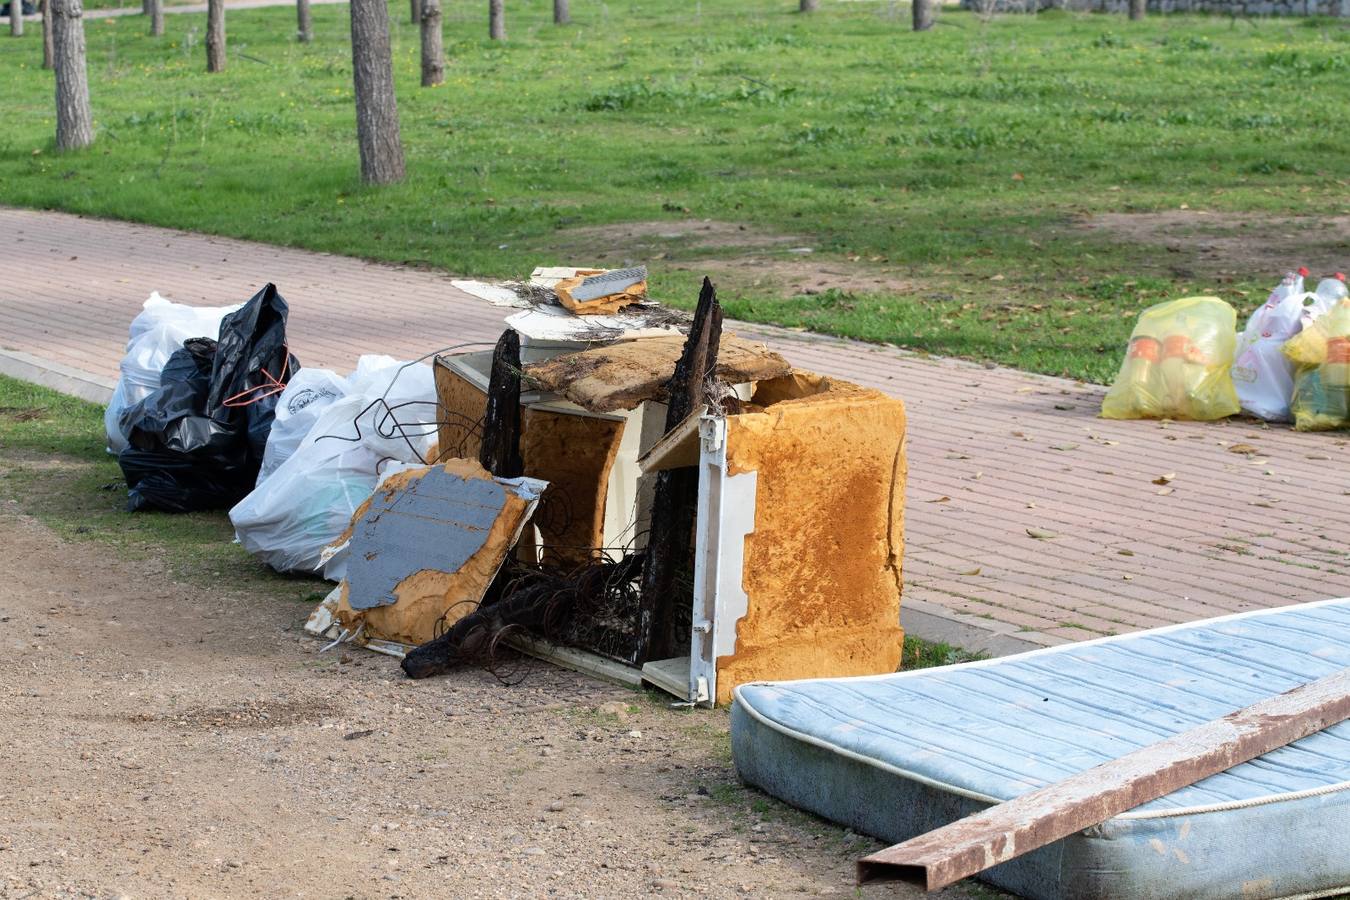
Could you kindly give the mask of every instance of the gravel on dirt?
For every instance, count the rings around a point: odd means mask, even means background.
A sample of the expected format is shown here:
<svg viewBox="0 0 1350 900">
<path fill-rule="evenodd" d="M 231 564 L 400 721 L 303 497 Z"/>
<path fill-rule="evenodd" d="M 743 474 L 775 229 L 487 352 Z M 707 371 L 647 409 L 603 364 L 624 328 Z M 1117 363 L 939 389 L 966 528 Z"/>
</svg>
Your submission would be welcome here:
<svg viewBox="0 0 1350 900">
<path fill-rule="evenodd" d="M 671 710 L 665 701 L 539 663 L 512 687 L 477 669 L 423 682 L 404 679 L 394 660 L 357 650 L 320 652 L 321 644 L 302 633 L 307 607 L 243 593 L 223 577 L 209 587 L 174 581 L 161 559 L 130 559 L 97 542 L 68 542 L 16 510 L 12 501 L 0 507 L 0 729 L 7 755 L 0 787 L 0 897 L 489 897 L 796 896 L 852 893 L 853 861 L 877 843 L 789 809 L 737 784 L 727 748 L 725 711 Z"/>
</svg>

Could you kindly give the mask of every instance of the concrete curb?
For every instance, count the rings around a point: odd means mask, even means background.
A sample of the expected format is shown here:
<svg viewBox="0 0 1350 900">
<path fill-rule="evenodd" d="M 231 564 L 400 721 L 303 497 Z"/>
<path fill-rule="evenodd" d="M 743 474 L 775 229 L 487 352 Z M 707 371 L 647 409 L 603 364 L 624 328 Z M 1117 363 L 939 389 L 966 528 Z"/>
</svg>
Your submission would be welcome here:
<svg viewBox="0 0 1350 900">
<path fill-rule="evenodd" d="M 901 623 L 907 635 L 931 642 L 944 643 L 971 653 L 979 653 L 994 657 L 1008 656 L 1056 644 L 1060 642 L 1035 631 L 1020 631 L 1010 624 L 993 622 L 984 618 L 955 613 L 929 601 L 904 599 L 902 590 L 901 609 Z"/>
<path fill-rule="evenodd" d="M 96 404 L 107 405 L 115 387 L 114 381 L 19 351 L 0 349 L 0 374 L 49 388 Z"/>
</svg>

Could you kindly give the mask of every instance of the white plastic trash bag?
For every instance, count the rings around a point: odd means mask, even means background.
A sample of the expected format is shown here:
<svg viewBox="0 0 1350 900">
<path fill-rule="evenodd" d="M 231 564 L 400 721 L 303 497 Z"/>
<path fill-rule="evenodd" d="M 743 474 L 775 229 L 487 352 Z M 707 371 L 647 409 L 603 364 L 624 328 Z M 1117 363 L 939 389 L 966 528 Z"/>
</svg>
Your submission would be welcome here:
<svg viewBox="0 0 1350 900">
<path fill-rule="evenodd" d="M 348 380 L 330 370 L 308 367 L 295 372 L 278 401 L 273 423 L 268 436 L 263 460 L 256 483 L 260 485 L 295 452 L 324 411 L 334 402 L 348 394 Z"/>
<path fill-rule="evenodd" d="M 128 446 L 128 434 L 121 429 L 120 418 L 124 410 L 144 399 L 160 387 L 160 374 L 170 355 L 183 347 L 183 342 L 196 337 L 218 338 L 221 319 L 241 306 L 219 307 L 194 307 L 170 302 L 154 291 L 143 305 L 143 310 L 132 321 L 125 355 L 120 364 L 120 375 L 105 413 L 105 428 L 109 453 L 119 453 Z"/>
<path fill-rule="evenodd" d="M 248 550 L 279 571 L 320 572 L 333 581 L 345 575 L 346 553 L 337 554 L 325 564 L 321 553 L 345 531 L 356 508 L 372 494 L 381 470 L 390 462 L 429 463 L 435 451 L 436 399 L 432 369 L 426 364 L 405 365 L 387 357 L 364 357 L 347 382 L 347 395 L 327 403 L 297 448 L 229 512 L 239 542 Z"/>
<path fill-rule="evenodd" d="M 1290 272 L 1271 294 L 1266 302 L 1251 315 L 1240 337 L 1231 373 L 1243 411 L 1267 421 L 1282 422 L 1290 419 L 1290 401 L 1294 386 L 1294 364 L 1281 352 L 1284 343 L 1302 330 L 1305 311 L 1305 297 L 1302 273 Z"/>
</svg>

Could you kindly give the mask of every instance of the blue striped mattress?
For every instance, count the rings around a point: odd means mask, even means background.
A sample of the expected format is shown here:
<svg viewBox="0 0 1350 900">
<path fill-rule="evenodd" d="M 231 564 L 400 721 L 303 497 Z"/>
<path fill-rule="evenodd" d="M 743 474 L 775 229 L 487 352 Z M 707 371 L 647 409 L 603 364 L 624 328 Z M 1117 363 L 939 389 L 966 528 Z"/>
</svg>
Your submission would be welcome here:
<svg viewBox="0 0 1350 900">
<path fill-rule="evenodd" d="M 878 676 L 747 684 L 736 688 L 732 717 L 733 751 L 741 779 L 800 807 L 894 843 L 1040 787 L 1350 665 L 1350 598 L 1254 612 L 955 666 Z M 987 871 L 985 881 L 1034 898 L 1256 898 L 1330 896 L 1350 886 L 1350 720 L 1139 807 L 1108 822 Z"/>
</svg>

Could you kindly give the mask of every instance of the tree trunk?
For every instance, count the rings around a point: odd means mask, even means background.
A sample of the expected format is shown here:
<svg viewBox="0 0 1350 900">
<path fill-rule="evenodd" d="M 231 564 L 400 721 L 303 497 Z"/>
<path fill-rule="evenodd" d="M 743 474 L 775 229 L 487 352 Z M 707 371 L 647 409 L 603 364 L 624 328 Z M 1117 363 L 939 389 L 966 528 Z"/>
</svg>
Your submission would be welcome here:
<svg viewBox="0 0 1350 900">
<path fill-rule="evenodd" d="M 151 19 L 150 32 L 150 36 L 162 36 L 164 31 L 164 10 L 163 6 L 164 0 L 150 0 L 150 15 Z"/>
<path fill-rule="evenodd" d="M 57 113 L 56 144 L 58 151 L 77 149 L 91 144 L 94 138 L 89 100 L 81 0 L 54 0 L 52 12 L 53 24 L 53 55 L 55 72 Z"/>
<path fill-rule="evenodd" d="M 504 20 L 504 0 L 489 0 L 489 35 L 491 40 L 506 40 L 506 34 Z"/>
<path fill-rule="evenodd" d="M 307 43 L 312 40 L 312 19 L 309 0 L 297 0 L 297 38 L 299 42 Z"/>
<path fill-rule="evenodd" d="M 9 15 L 11 36 L 20 37 L 23 35 L 23 23 L 22 0 L 10 0 Z"/>
<path fill-rule="evenodd" d="M 934 22 L 933 15 L 933 0 L 912 0 L 912 27 L 914 31 L 925 31 L 931 28 Z"/>
<path fill-rule="evenodd" d="M 1146 0 L 1129 0 L 1128 13 L 1129 20 L 1135 21 L 1144 20 L 1146 12 Z"/>
<path fill-rule="evenodd" d="M 148 16 L 151 12 L 151 4 L 152 0 L 142 0 L 142 14 Z"/>
<path fill-rule="evenodd" d="M 421 85 L 427 88 L 444 82 L 444 62 L 442 28 L 442 17 L 440 0 L 421 0 Z"/>
<path fill-rule="evenodd" d="M 810 13 L 815 12 L 818 8 L 818 0 L 800 0 L 799 11 L 801 13 Z"/>
<path fill-rule="evenodd" d="M 564 25 L 570 23 L 570 7 L 569 0 L 554 0 L 554 25 Z"/>
<path fill-rule="evenodd" d="M 208 0 L 208 9 L 207 32 L 205 41 L 207 56 L 207 72 L 219 72 L 225 70 L 226 56 L 225 14 L 224 0 Z"/>
<path fill-rule="evenodd" d="M 422 7 L 421 0 L 410 0 L 410 22 L 414 25 L 419 25 L 422 17 Z"/>
<path fill-rule="evenodd" d="M 43 39 L 43 59 L 42 68 L 47 69 L 52 69 L 54 65 L 52 0 L 41 0 Z"/>
<path fill-rule="evenodd" d="M 385 0 L 351 0 L 350 6 L 353 71 L 362 180 L 371 184 L 383 184 L 401 181 L 406 173 L 401 143 L 392 69 L 388 8 Z"/>
</svg>

